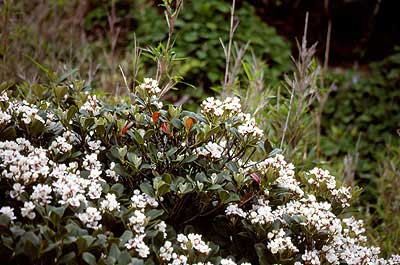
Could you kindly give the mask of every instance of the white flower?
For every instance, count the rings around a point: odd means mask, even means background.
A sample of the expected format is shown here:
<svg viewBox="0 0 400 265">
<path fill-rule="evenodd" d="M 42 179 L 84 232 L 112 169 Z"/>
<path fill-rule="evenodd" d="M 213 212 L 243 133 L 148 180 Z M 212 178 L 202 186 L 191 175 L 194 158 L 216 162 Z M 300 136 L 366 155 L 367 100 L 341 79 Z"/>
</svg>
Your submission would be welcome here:
<svg viewBox="0 0 400 265">
<path fill-rule="evenodd" d="M 100 184 L 101 183 L 96 183 L 92 182 L 89 186 L 88 195 L 90 199 L 96 199 L 100 198 L 102 192 L 102 188 Z"/>
<path fill-rule="evenodd" d="M 179 255 L 175 253 L 173 253 L 172 256 L 172 262 L 169 263 L 169 265 L 185 265 L 187 264 L 187 260 L 188 260 L 187 256 L 183 255 Z"/>
<path fill-rule="evenodd" d="M 204 146 L 206 147 L 198 147 L 195 151 L 196 154 L 206 156 L 210 155 L 211 157 L 216 158 L 221 158 L 224 148 L 220 145 L 216 143 L 210 142 L 209 142 Z"/>
<path fill-rule="evenodd" d="M 3 214 L 7 215 L 10 219 L 12 221 L 16 219 L 15 215 L 14 214 L 14 209 L 8 206 L 4 206 L 0 208 L 0 213 Z"/>
<path fill-rule="evenodd" d="M 97 152 L 102 151 L 100 150 L 105 150 L 105 146 L 104 148 L 101 144 L 102 142 L 99 140 L 91 140 L 93 141 L 88 141 L 87 143 L 90 150 Z"/>
<path fill-rule="evenodd" d="M 58 136 L 51 144 L 49 148 L 50 149 L 57 153 L 63 154 L 71 150 L 72 150 L 73 146 L 69 143 L 67 142 L 66 138 L 62 136 Z"/>
<path fill-rule="evenodd" d="M 128 243 L 125 244 L 125 246 L 128 250 L 133 249 L 137 252 L 140 257 L 145 258 L 150 254 L 150 250 L 148 246 L 145 244 L 144 239 L 145 235 L 143 234 L 139 235 L 138 235 L 134 238 L 129 240 Z"/>
<path fill-rule="evenodd" d="M 163 234 L 164 240 L 167 236 L 166 230 L 167 226 L 166 223 L 163 221 L 161 221 L 161 222 L 155 225 L 155 229 L 159 231 Z"/>
<path fill-rule="evenodd" d="M 204 254 L 208 254 L 211 250 L 207 244 L 202 240 L 202 236 L 198 234 L 191 233 L 187 236 L 190 241 L 193 248 L 199 252 Z"/>
<path fill-rule="evenodd" d="M 241 209 L 239 208 L 237 204 L 233 204 L 229 205 L 226 209 L 225 212 L 227 216 L 232 215 L 237 215 L 244 218 L 246 217 L 246 213 Z"/>
<path fill-rule="evenodd" d="M 89 228 L 95 229 L 99 229 L 103 226 L 98 222 L 102 219 L 101 213 L 97 210 L 99 209 L 92 207 L 88 207 L 85 212 L 77 214 L 77 216 L 81 221 L 84 224 Z"/>
<path fill-rule="evenodd" d="M 129 222 L 135 232 L 140 233 L 144 233 L 145 226 L 147 222 L 147 218 L 140 210 L 136 210 L 132 213 L 134 214 L 129 218 Z"/>
<path fill-rule="evenodd" d="M 7 124 L 11 122 L 12 116 L 7 113 L 0 110 L 0 124 Z"/>
<path fill-rule="evenodd" d="M 100 103 L 96 96 L 97 95 L 90 96 L 92 95 L 89 95 L 87 101 L 81 106 L 80 110 L 84 110 L 85 111 L 90 112 L 95 116 L 100 114 L 100 108 L 99 103 Z"/>
<path fill-rule="evenodd" d="M 163 260 L 168 261 L 170 261 L 172 257 L 173 251 L 172 243 L 169 241 L 165 241 L 164 245 L 161 247 L 160 248 L 160 256 Z"/>
<path fill-rule="evenodd" d="M 14 183 L 13 185 L 13 189 L 14 190 L 10 191 L 10 197 L 13 199 L 21 200 L 21 195 L 25 190 L 25 186 L 24 186 L 19 183 Z"/>
<path fill-rule="evenodd" d="M 149 94 L 152 95 L 156 95 L 160 93 L 161 91 L 161 90 L 158 86 L 158 81 L 151 78 L 144 78 L 144 82 L 137 87 L 143 91 L 145 91 Z"/>
<path fill-rule="evenodd" d="M 105 171 L 106 175 L 106 176 L 111 178 L 115 181 L 118 181 L 119 180 L 119 176 L 117 174 L 114 170 L 115 166 L 115 163 L 113 162 L 110 163 L 110 168 Z"/>
<path fill-rule="evenodd" d="M 230 259 L 221 259 L 220 264 L 223 265 L 236 265 L 237 263 Z"/>
<path fill-rule="evenodd" d="M 302 256 L 302 260 L 306 262 L 308 264 L 313 264 L 317 265 L 321 264 L 320 261 L 319 256 L 319 252 L 317 250 L 309 251 L 306 250 L 304 254 Z"/>
<path fill-rule="evenodd" d="M 2 91 L 0 94 L 0 102 L 5 102 L 9 101 L 8 95 L 7 95 L 6 91 Z"/>
<path fill-rule="evenodd" d="M 33 187 L 33 192 L 30 197 L 32 200 L 43 206 L 49 204 L 51 201 L 52 197 L 51 195 L 52 189 L 49 185 L 45 184 L 38 184 L 34 186 Z"/>
<path fill-rule="evenodd" d="M 143 209 L 147 207 L 147 206 L 156 207 L 158 206 L 158 202 L 148 195 L 144 193 L 142 193 L 138 190 L 134 190 L 134 194 L 131 198 L 132 203 L 132 207 L 138 209 Z"/>
<path fill-rule="evenodd" d="M 103 211 L 109 211 L 111 212 L 115 210 L 120 211 L 120 204 L 116 199 L 116 195 L 114 194 L 108 193 L 110 194 L 107 194 L 105 199 L 101 202 L 100 207 Z"/>
<path fill-rule="evenodd" d="M 297 252 L 299 251 L 296 246 L 294 246 L 289 236 L 286 236 L 286 234 L 283 229 L 279 229 L 281 230 L 273 230 L 271 234 L 270 232 L 268 235 L 269 240 L 270 238 L 269 244 L 268 242 L 267 247 L 271 252 L 273 254 L 277 254 L 278 252 L 280 253 L 288 251 L 291 252 Z"/>
<path fill-rule="evenodd" d="M 32 220 L 36 217 L 36 215 L 34 211 L 35 207 L 34 203 L 30 201 L 26 201 L 28 202 L 24 202 L 24 207 L 21 208 L 21 213 L 22 217 L 25 217 Z"/>
</svg>

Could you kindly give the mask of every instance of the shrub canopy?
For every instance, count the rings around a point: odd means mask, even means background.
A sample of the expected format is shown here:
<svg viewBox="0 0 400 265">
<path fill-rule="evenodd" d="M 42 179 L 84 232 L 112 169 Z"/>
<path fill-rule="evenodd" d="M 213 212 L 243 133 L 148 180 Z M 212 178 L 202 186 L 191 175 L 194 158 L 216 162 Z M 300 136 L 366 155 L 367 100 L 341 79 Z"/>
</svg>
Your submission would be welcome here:
<svg viewBox="0 0 400 265">
<path fill-rule="evenodd" d="M 330 264 L 398 264 L 400 256 L 393 256 L 387 260 L 379 258 L 379 248 L 368 246 L 362 223 L 347 212 L 351 197 L 350 188 L 338 186 L 334 177 L 321 168 L 299 171 L 276 150 L 270 152 L 263 135 L 251 115 L 242 111 L 239 98 L 233 97 L 222 99 L 209 98 L 203 101 L 200 113 L 187 111 L 172 105 L 164 106 L 160 98 L 167 91 L 155 80 L 147 78 L 133 90 L 130 100 L 104 98 L 89 94 L 81 81 L 65 81 L 65 75 L 53 84 L 31 86 L 24 84 L 17 86 L 3 85 L 0 100 L 0 163 L 1 173 L 0 257 L 8 263 L 25 263 L 27 259 L 36 264 L 65 263 L 111 264 Z"/>
</svg>

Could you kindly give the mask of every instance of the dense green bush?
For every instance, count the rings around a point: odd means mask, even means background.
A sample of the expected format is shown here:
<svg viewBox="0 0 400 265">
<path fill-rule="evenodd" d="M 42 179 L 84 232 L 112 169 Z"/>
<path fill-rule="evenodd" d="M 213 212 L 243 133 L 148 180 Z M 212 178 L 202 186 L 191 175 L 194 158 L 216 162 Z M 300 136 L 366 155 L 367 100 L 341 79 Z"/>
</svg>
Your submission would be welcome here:
<svg viewBox="0 0 400 265">
<path fill-rule="evenodd" d="M 359 160 L 356 171 L 357 178 L 368 185 L 366 186 L 369 200 L 376 201 L 376 180 L 379 175 L 377 163 L 381 158 L 381 153 L 386 151 L 387 146 L 400 146 L 400 138 L 397 131 L 400 127 L 400 90 L 400 54 L 397 53 L 380 62 L 371 64 L 369 72 L 365 73 L 358 71 L 349 71 L 337 73 L 332 73 L 331 77 L 337 89 L 331 93 L 324 110 L 323 128 L 324 132 L 323 149 L 326 157 L 340 157 L 350 153 L 358 152 Z"/>
<path fill-rule="evenodd" d="M 229 23 L 231 2 L 214 0 L 210 1 L 199 0 L 195 1 L 184 1 L 182 10 L 175 25 L 176 39 L 174 43 L 174 50 L 178 57 L 183 58 L 182 65 L 179 70 L 186 82 L 195 84 L 201 88 L 207 88 L 211 85 L 218 86 L 223 79 L 223 70 L 225 66 L 225 58 L 220 39 L 226 44 L 229 34 Z M 266 61 L 266 79 L 277 82 L 284 72 L 289 70 L 290 62 L 290 44 L 277 34 L 276 30 L 268 25 L 255 15 L 254 7 L 244 1 L 236 9 L 235 16 L 239 23 L 234 39 L 240 45 L 245 45 L 248 41 L 250 45 L 248 53 L 252 50 L 256 56 Z M 116 8 L 121 20 L 132 18 L 135 27 L 125 38 L 128 43 L 132 44 L 135 36 L 140 44 L 144 46 L 151 44 L 156 47 L 159 42 L 167 40 L 168 34 L 168 29 L 162 10 L 158 10 L 156 4 L 152 6 L 139 1 L 142 5 L 136 3 L 127 8 Z M 100 4 L 96 9 L 90 12 L 85 19 L 86 27 L 89 31 L 97 26 L 107 29 L 107 10 Z M 116 6 L 124 6 L 124 1 L 116 1 Z"/>
<path fill-rule="evenodd" d="M 88 88 L 80 81 L 65 81 L 65 75 L 46 85 L 12 84 L 4 83 L 1 87 L 0 160 L 1 174 L 0 183 L 2 204 L 0 210 L 1 234 L 0 253 L 2 260 L 10 264 L 33 263 L 38 264 L 63 263 L 112 264 L 246 264 L 315 264 L 319 263 L 376 264 L 397 264 L 400 256 L 393 256 L 387 261 L 378 258 L 379 248 L 367 247 L 362 221 L 358 221 L 347 212 L 351 196 L 349 188 L 338 186 L 334 177 L 324 170 L 317 168 L 307 171 L 298 171 L 280 155 L 275 152 L 268 154 L 264 148 L 264 137 L 251 115 L 242 112 L 239 98 L 209 99 L 203 101 L 200 113 L 186 111 L 173 105 L 164 106 L 159 97 L 167 92 L 165 86 L 149 78 L 134 88 L 131 100 L 106 98 L 102 100 L 84 91 Z"/>
</svg>

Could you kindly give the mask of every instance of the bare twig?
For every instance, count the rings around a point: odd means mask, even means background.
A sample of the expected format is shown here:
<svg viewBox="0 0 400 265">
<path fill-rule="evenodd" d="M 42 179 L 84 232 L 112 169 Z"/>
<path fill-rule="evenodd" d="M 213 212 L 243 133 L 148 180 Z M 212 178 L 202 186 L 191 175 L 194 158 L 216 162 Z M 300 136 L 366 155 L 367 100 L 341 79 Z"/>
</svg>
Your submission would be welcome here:
<svg viewBox="0 0 400 265">
<path fill-rule="evenodd" d="M 295 91 L 296 85 L 300 80 L 300 91 L 304 93 L 305 87 L 305 80 L 301 77 L 305 75 L 304 63 L 307 55 L 308 55 L 307 50 L 307 39 L 308 17 L 308 13 L 306 13 L 304 32 L 302 40 L 302 42 L 301 49 L 299 46 L 299 63 L 295 62 L 296 65 L 299 72 L 298 74 L 300 77 L 299 79 L 295 73 L 294 77 L 295 81 L 290 81 L 287 77 L 286 79 L 289 85 L 292 89 L 291 90 L 291 94 L 288 111 L 284 126 L 280 145 L 280 149 L 282 149 L 285 138 L 286 132 L 288 128 L 289 121 L 292 109 L 293 102 Z M 305 66 L 308 67 L 308 64 Z"/>
<path fill-rule="evenodd" d="M 234 16 L 235 10 L 235 0 L 232 0 L 231 10 L 230 21 L 230 26 L 229 35 L 228 46 L 226 50 L 224 44 L 223 47 L 226 59 L 225 72 L 223 88 L 222 93 L 224 96 L 226 93 L 227 86 L 228 84 L 229 74 L 230 62 L 232 45 L 234 34 L 236 30 L 238 25 L 238 21 L 235 22 Z"/>
</svg>

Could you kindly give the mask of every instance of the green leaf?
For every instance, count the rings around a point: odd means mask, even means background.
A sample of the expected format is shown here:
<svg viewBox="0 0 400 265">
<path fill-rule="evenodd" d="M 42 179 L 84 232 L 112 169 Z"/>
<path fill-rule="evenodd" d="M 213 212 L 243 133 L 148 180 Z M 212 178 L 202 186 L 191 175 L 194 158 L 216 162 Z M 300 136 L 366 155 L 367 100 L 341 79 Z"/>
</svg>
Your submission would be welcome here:
<svg viewBox="0 0 400 265">
<path fill-rule="evenodd" d="M 193 154 L 194 155 L 191 155 L 187 157 L 185 157 L 182 161 L 182 163 L 190 163 L 194 161 L 198 158 L 197 155 Z"/>
<path fill-rule="evenodd" d="M 111 186 L 111 191 L 113 191 L 119 196 L 121 196 L 122 195 L 124 190 L 124 186 L 121 183 L 117 183 Z"/>
<path fill-rule="evenodd" d="M 128 239 L 132 239 L 133 235 L 133 233 L 131 231 L 127 230 L 120 236 L 120 242 L 119 247 L 124 247 L 124 245 L 130 240 Z"/>
<path fill-rule="evenodd" d="M 254 245 L 258 258 L 259 264 L 261 265 L 265 265 L 269 264 L 266 254 L 267 253 L 267 249 L 264 244 L 260 243 L 258 243 Z"/>
<path fill-rule="evenodd" d="M 79 110 L 78 109 L 75 105 L 73 105 L 69 107 L 67 114 L 67 121 L 69 122 Z"/>
<path fill-rule="evenodd" d="M 110 256 L 114 258 L 116 259 L 114 260 L 117 260 L 121 252 L 117 245 L 114 242 L 111 246 L 110 250 L 109 255 Z"/>
<path fill-rule="evenodd" d="M 184 126 L 183 125 L 182 121 L 176 118 L 173 118 L 171 121 L 171 123 L 175 128 L 180 129 Z"/>
<path fill-rule="evenodd" d="M 77 68 L 73 68 L 75 69 L 71 69 L 69 72 L 65 73 L 56 80 L 56 85 L 57 85 L 63 82 L 64 81 L 70 76 L 76 73 L 76 71 L 77 73 L 79 69 Z"/>
<path fill-rule="evenodd" d="M 62 256 L 61 257 L 59 261 L 60 264 L 68 264 L 73 263 L 72 261 L 74 260 L 76 255 L 75 256 L 75 252 L 72 251 Z"/>
<path fill-rule="evenodd" d="M 11 220 L 8 215 L 4 214 L 1 214 L 0 217 L 0 225 L 3 226 L 7 227 L 8 228 L 11 221 Z"/>
<path fill-rule="evenodd" d="M 88 264 L 91 265 L 95 265 L 97 264 L 96 259 L 96 257 L 92 254 L 88 252 L 84 252 L 82 255 L 82 259 Z"/>
<path fill-rule="evenodd" d="M 227 201 L 225 202 L 228 203 L 233 202 L 240 201 L 240 198 L 238 194 L 233 192 L 230 192 L 229 195 L 229 197 Z"/>
<path fill-rule="evenodd" d="M 174 153 L 175 154 L 178 149 L 175 147 L 173 147 L 169 149 L 166 153 L 167 157 L 171 157 Z"/>
<path fill-rule="evenodd" d="M 164 211 L 160 209 L 152 209 L 147 212 L 146 211 L 146 216 L 150 218 L 150 220 L 153 220 L 162 215 L 163 215 Z"/>
<path fill-rule="evenodd" d="M 118 258 L 118 265 L 125 265 L 130 264 L 131 260 L 131 255 L 127 252 L 129 251 L 123 250 L 125 251 L 121 252 L 120 256 Z"/>
<path fill-rule="evenodd" d="M 140 185 L 140 187 L 141 191 L 145 193 L 150 196 L 154 197 L 154 190 L 152 186 L 153 185 L 151 185 L 147 182 L 142 182 Z"/>
<path fill-rule="evenodd" d="M 11 140 L 16 138 L 16 131 L 14 127 L 15 126 L 10 126 L 6 127 L 0 134 L 1 139 L 0 137 L 0 139 L 5 140 Z"/>
<path fill-rule="evenodd" d="M 118 148 L 119 159 L 124 160 L 125 157 L 127 153 L 127 147 L 126 145 L 121 148 Z"/>
<path fill-rule="evenodd" d="M 139 168 L 142 162 L 142 158 L 137 155 L 137 154 L 130 152 L 129 151 L 127 155 L 128 161 L 129 161 L 133 163 L 136 169 L 140 169 Z"/>
</svg>

